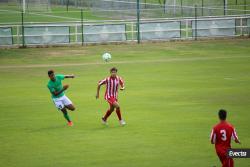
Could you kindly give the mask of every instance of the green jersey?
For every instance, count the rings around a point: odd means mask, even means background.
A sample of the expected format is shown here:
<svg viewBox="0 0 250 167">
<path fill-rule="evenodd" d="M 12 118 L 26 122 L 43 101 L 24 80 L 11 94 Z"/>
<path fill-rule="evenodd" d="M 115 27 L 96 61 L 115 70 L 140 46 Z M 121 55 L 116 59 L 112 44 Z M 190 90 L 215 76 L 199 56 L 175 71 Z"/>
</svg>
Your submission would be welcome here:
<svg viewBox="0 0 250 167">
<path fill-rule="evenodd" d="M 58 92 L 62 90 L 63 88 L 62 82 L 60 81 L 64 80 L 65 76 L 63 75 L 55 75 L 55 81 L 49 80 L 48 84 L 47 86 L 50 91 L 52 95 L 52 98 L 58 98 L 64 96 L 64 91 L 58 95 L 56 97 L 53 93 L 54 91 Z"/>
</svg>

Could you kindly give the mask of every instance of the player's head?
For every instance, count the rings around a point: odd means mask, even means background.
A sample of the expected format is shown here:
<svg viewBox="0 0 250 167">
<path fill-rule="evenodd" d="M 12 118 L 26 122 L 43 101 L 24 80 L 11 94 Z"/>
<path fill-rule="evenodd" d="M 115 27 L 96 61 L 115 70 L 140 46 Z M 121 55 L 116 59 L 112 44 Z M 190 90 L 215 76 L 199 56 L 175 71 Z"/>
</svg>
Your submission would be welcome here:
<svg viewBox="0 0 250 167">
<path fill-rule="evenodd" d="M 115 67 L 111 68 L 110 71 L 111 77 L 116 77 L 118 69 Z"/>
<path fill-rule="evenodd" d="M 218 113 L 219 119 L 223 121 L 224 120 L 226 120 L 227 115 L 227 111 L 223 109 L 220 109 Z"/>
<path fill-rule="evenodd" d="M 49 70 L 48 73 L 48 75 L 51 80 L 55 80 L 55 77 L 54 70 Z"/>
</svg>

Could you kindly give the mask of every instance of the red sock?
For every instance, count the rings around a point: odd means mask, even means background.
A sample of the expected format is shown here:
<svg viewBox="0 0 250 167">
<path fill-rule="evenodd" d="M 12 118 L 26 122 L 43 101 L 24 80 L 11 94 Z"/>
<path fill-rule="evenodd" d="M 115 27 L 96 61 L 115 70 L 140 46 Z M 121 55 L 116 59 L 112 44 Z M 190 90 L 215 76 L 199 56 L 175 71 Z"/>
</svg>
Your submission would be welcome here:
<svg viewBox="0 0 250 167">
<path fill-rule="evenodd" d="M 120 109 L 121 108 L 117 108 L 116 111 L 117 117 L 118 115 L 119 120 L 122 120 Z"/>
<path fill-rule="evenodd" d="M 111 109 L 107 110 L 107 111 L 104 117 L 103 117 L 105 121 L 106 121 L 109 116 L 110 116 L 112 112 L 109 110 Z"/>
</svg>

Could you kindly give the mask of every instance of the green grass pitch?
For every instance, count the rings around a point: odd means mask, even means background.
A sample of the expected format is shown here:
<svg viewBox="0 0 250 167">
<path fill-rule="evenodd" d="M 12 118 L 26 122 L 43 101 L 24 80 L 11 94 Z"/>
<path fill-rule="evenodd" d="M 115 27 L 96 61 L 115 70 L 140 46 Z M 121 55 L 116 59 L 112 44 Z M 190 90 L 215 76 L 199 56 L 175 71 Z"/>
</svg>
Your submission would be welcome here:
<svg viewBox="0 0 250 167">
<path fill-rule="evenodd" d="M 217 121 L 217 109 L 224 108 L 229 111 L 228 119 L 236 128 L 242 145 L 233 144 L 233 148 L 250 148 L 250 83 L 250 39 L 239 40 L 220 40 L 189 42 L 146 43 L 139 45 L 134 44 L 64 47 L 34 48 L 22 49 L 0 49 L 0 84 L 1 88 L 0 105 L 0 158 L 1 166 L 12 167 L 101 167 L 153 167 L 178 167 L 182 166 L 191 167 L 197 166 L 202 167 L 219 167 L 220 163 L 215 153 L 214 146 L 210 144 L 209 139 L 210 130 Z M 97 82 L 109 74 L 108 69 L 115 66 L 119 69 L 118 73 L 124 78 L 127 89 L 119 94 L 119 100 L 123 116 L 127 123 L 126 127 L 120 127 L 117 120 L 117 116 L 113 113 L 108 121 L 110 125 L 106 127 L 101 124 L 100 119 L 108 107 L 103 98 L 96 101 L 95 97 Z M 77 75 L 75 79 L 68 79 L 63 82 L 71 85 L 66 93 L 78 109 L 70 113 L 75 125 L 72 127 L 68 127 L 61 113 L 55 109 L 46 86 L 47 82 L 47 70 L 53 68 L 58 73 Z M 235 167 L 249 167 L 250 159 L 235 159 Z M 113 57 L 111 62 L 107 63 L 103 62 L 100 55 L 105 52 L 110 52 Z M 101 98 L 105 89 L 101 89 Z"/>
</svg>

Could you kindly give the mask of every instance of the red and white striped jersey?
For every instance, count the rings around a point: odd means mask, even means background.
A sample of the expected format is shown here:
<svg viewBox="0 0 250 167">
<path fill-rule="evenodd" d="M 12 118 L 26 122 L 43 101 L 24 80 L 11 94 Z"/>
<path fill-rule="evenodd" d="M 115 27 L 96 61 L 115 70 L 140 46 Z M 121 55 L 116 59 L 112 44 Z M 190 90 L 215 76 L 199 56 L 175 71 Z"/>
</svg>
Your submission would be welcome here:
<svg viewBox="0 0 250 167">
<path fill-rule="evenodd" d="M 106 100 L 110 98 L 111 97 L 113 97 L 117 99 L 118 98 L 118 94 L 119 84 L 123 89 L 124 85 L 124 82 L 122 78 L 118 76 L 114 77 L 108 77 L 98 82 L 100 83 L 97 84 L 102 85 L 106 84 L 105 98 Z"/>
<path fill-rule="evenodd" d="M 214 126 L 211 133 L 210 138 L 211 142 L 215 144 L 216 149 L 225 150 L 231 148 L 231 139 L 236 140 L 234 141 L 238 140 L 238 137 L 234 127 L 232 125 L 225 121 L 221 121 L 221 122 Z"/>
</svg>

